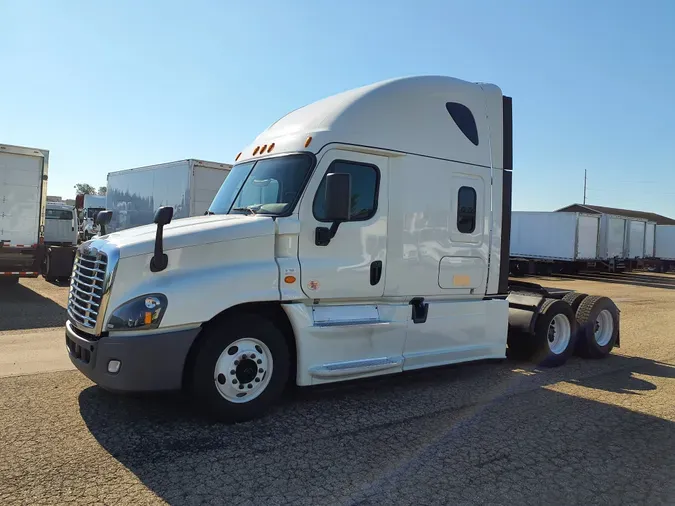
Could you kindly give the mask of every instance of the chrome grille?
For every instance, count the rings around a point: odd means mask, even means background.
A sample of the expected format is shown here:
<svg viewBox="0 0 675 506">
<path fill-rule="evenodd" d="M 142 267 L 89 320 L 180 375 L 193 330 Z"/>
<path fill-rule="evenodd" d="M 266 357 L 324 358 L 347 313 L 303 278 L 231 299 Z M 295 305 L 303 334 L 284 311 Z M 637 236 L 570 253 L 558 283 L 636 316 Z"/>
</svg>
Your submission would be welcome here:
<svg viewBox="0 0 675 506">
<path fill-rule="evenodd" d="M 96 322 L 103 297 L 105 277 L 108 259 L 106 253 L 98 252 L 90 254 L 78 252 L 74 264 L 70 288 L 68 304 L 68 313 L 71 319 L 81 327 L 94 330 L 96 326 Z"/>
</svg>

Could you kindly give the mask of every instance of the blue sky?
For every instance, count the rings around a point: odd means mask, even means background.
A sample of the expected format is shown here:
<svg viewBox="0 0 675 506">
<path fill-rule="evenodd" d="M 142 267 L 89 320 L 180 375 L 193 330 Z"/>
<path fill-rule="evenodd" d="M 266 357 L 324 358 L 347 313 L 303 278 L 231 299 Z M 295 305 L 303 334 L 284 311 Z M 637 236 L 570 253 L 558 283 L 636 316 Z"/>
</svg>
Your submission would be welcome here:
<svg viewBox="0 0 675 506">
<path fill-rule="evenodd" d="M 75 182 L 103 185 L 109 171 L 191 157 L 230 163 L 240 148 L 287 111 L 333 93 L 386 78 L 415 74 L 442 74 L 473 81 L 493 82 L 514 99 L 514 209 L 549 210 L 582 200 L 584 168 L 588 170 L 588 203 L 654 211 L 675 217 L 675 2 L 669 1 L 450 1 L 301 1 L 271 2 L 118 0 L 114 2 L 0 0 L 0 69 L 0 142 L 49 149 L 51 153 L 49 194 L 71 197 Z"/>
</svg>

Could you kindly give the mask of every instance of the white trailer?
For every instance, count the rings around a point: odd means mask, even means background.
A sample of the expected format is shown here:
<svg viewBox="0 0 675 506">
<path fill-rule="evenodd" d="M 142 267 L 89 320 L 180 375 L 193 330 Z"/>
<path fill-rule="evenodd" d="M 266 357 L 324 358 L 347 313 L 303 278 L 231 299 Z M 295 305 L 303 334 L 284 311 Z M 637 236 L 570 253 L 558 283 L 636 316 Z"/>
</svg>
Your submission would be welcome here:
<svg viewBox="0 0 675 506">
<path fill-rule="evenodd" d="M 583 260 L 596 260 L 598 256 L 598 244 L 599 216 L 595 215 L 569 212 L 526 212 L 514 211 L 512 215 L 510 248 L 512 257 L 552 260 L 572 261 Z"/>
<path fill-rule="evenodd" d="M 633 218 L 628 218 L 626 221 L 626 229 L 625 258 L 628 260 L 635 260 L 644 258 L 645 254 L 646 220 L 642 220 Z"/>
<path fill-rule="evenodd" d="M 625 247 L 627 239 L 627 219 L 624 217 L 606 214 L 602 214 L 600 224 L 599 247 L 599 258 L 605 261 L 614 260 L 623 260 L 625 257 Z"/>
<path fill-rule="evenodd" d="M 643 257 L 647 259 L 655 257 L 655 240 L 656 222 L 647 222 L 645 226 L 644 256 Z"/>
<path fill-rule="evenodd" d="M 658 259 L 670 261 L 675 261 L 675 225 L 657 225 L 655 231 L 655 257 Z"/>
<path fill-rule="evenodd" d="M 141 167 L 109 173 L 107 181 L 106 210 L 113 210 L 112 220 L 107 229 L 109 233 L 152 223 L 154 214 L 159 207 L 166 206 L 174 207 L 174 218 L 181 218 L 202 215 L 207 211 L 218 190 L 229 173 L 233 165 L 192 159 L 178 161 Z"/>
<path fill-rule="evenodd" d="M 510 246 L 511 266 L 513 274 L 532 273 L 575 272 L 588 266 L 589 262 L 594 262 L 598 259 L 600 215 L 571 212 L 522 212 L 516 211 L 512 213 Z"/>
<path fill-rule="evenodd" d="M 46 202 L 49 154 L 48 150 L 0 144 L 0 277 L 7 282 L 17 282 L 20 277 L 38 277 L 44 253 L 42 248 Z"/>
<path fill-rule="evenodd" d="M 205 215 L 172 221 L 173 207 L 161 207 L 154 216 L 154 225 L 104 235 L 80 246 L 72 279 L 65 333 L 70 360 L 84 374 L 106 389 L 120 391 L 190 389 L 195 400 L 223 421 L 244 421 L 259 416 L 278 400 L 289 382 L 306 386 L 381 375 L 462 362 L 505 358 L 507 349 L 546 367 L 561 365 L 576 351 L 587 357 L 604 358 L 619 341 L 619 311 L 610 298 L 574 293 L 550 292 L 537 285 L 511 282 L 508 275 L 511 220 L 512 144 L 511 100 L 497 86 L 438 76 L 420 76 L 385 81 L 338 94 L 290 112 L 259 135 L 241 154 Z"/>
</svg>

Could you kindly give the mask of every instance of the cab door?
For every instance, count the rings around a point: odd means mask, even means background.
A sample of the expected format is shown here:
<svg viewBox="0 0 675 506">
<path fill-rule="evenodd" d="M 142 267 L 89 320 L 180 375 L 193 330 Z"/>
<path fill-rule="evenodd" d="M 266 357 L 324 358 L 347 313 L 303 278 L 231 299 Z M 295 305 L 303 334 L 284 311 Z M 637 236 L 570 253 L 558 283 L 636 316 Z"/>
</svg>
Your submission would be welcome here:
<svg viewBox="0 0 675 506">
<path fill-rule="evenodd" d="M 364 299 L 381 297 L 384 291 L 384 277 L 386 258 L 388 200 L 387 196 L 388 182 L 388 158 L 379 156 L 337 149 L 333 149 L 326 152 L 320 159 L 300 205 L 299 214 L 301 226 L 298 248 L 302 287 L 305 294 L 311 299 Z M 317 238 L 317 227 L 330 228 L 332 223 L 324 220 L 325 188 L 325 177 L 327 173 L 347 173 L 351 175 L 351 219 L 340 224 L 334 237 L 324 246 Z"/>
</svg>

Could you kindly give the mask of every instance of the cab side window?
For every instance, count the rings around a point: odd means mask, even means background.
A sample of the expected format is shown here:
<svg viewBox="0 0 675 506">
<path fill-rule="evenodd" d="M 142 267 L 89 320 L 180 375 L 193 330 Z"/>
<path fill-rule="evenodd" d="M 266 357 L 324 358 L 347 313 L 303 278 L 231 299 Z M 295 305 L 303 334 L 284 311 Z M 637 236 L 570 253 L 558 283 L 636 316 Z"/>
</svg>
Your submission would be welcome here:
<svg viewBox="0 0 675 506">
<path fill-rule="evenodd" d="M 341 160 L 336 160 L 328 167 L 327 174 L 336 173 L 351 173 L 351 216 L 350 221 L 364 221 L 373 217 L 377 210 L 380 174 L 378 168 L 373 165 Z M 317 191 L 313 205 L 313 211 L 315 218 L 319 221 L 326 221 L 325 216 L 325 175 Z"/>
<path fill-rule="evenodd" d="M 474 188 L 467 186 L 463 186 L 458 189 L 457 210 L 457 228 L 460 233 L 473 233 L 476 227 L 476 217 L 477 195 Z"/>
</svg>

